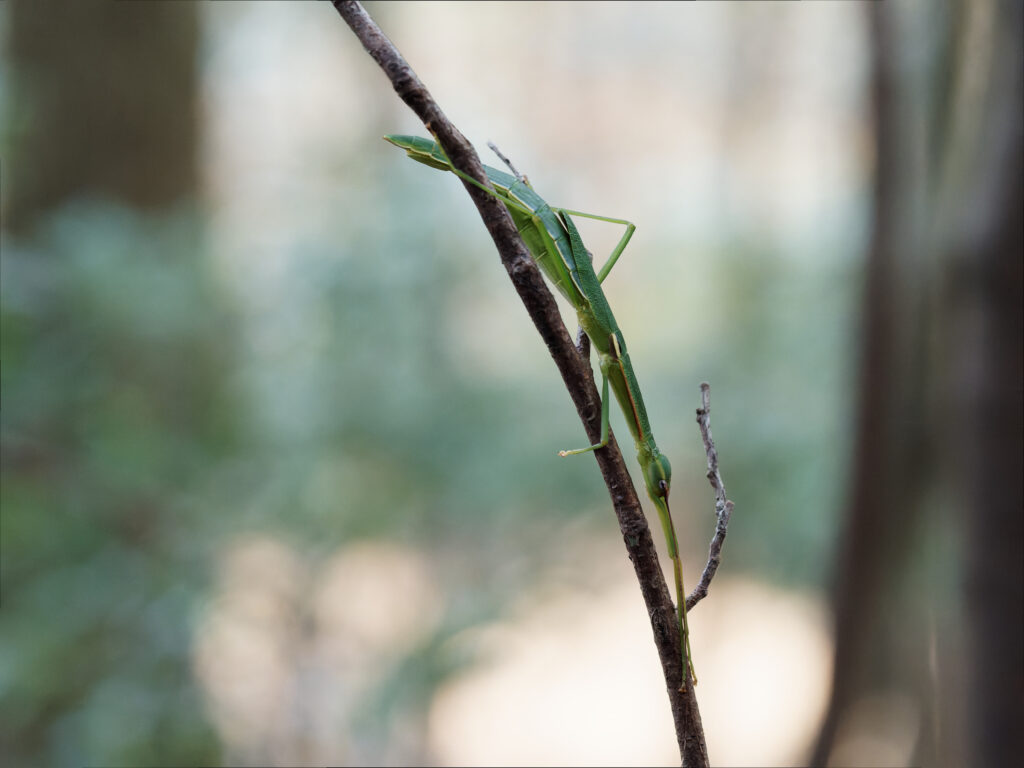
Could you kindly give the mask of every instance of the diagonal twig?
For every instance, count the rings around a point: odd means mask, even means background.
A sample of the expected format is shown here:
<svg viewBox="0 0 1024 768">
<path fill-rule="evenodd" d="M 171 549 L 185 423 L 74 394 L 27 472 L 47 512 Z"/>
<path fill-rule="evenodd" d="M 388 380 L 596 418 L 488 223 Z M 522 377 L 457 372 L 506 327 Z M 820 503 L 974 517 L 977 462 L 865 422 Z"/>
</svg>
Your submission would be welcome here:
<svg viewBox="0 0 1024 768">
<path fill-rule="evenodd" d="M 665 679 L 683 765 L 706 766 L 709 760 L 693 685 L 683 685 L 685 671 L 681 662 L 679 633 L 674 608 L 657 555 L 654 542 L 617 444 L 611 435 L 607 448 L 593 452 L 613 502 L 614 510 L 645 601 Z M 600 402 L 590 367 L 581 357 L 568 334 L 556 304 L 537 267 L 521 239 L 506 208 L 496 198 L 463 181 L 497 247 L 506 270 L 537 329 L 551 353 L 592 443 L 600 440 Z M 478 157 L 470 144 L 446 116 L 396 48 L 356 0 L 332 0 L 335 8 L 388 77 L 396 93 L 417 114 L 447 154 L 453 166 L 483 184 L 490 187 Z"/>
<path fill-rule="evenodd" d="M 710 423 L 710 385 L 704 381 L 700 386 L 702 406 L 696 410 L 696 420 L 699 426 L 707 457 L 708 470 L 706 474 L 714 490 L 717 522 L 715 532 L 710 544 L 708 560 L 698 584 L 685 601 L 688 612 L 707 595 L 709 586 L 720 564 L 721 552 L 734 504 L 728 499 L 718 466 L 718 454 L 712 437 Z"/>
</svg>

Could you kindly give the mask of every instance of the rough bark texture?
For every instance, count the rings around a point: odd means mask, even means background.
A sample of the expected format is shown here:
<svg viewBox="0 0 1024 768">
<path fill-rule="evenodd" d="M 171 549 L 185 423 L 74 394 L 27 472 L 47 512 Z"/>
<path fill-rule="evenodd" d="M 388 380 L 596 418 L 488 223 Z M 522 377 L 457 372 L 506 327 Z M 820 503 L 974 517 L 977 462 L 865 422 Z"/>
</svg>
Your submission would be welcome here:
<svg viewBox="0 0 1024 768">
<path fill-rule="evenodd" d="M 652 536 L 613 435 L 607 448 L 594 453 L 608 489 L 629 556 L 632 561 L 647 609 L 664 674 L 683 765 L 706 766 L 709 762 L 693 684 L 680 691 L 683 673 L 678 629 L 672 602 L 658 559 Z M 470 184 L 464 183 L 493 239 L 509 277 L 554 360 L 592 443 L 600 440 L 600 402 L 590 368 L 580 356 L 563 323 L 556 304 L 504 206 L 498 200 Z M 406 61 L 358 3 L 333 0 L 336 9 L 388 77 L 400 98 L 413 110 L 444 149 L 454 166 L 476 180 L 488 184 L 479 159 L 468 141 L 446 117 Z"/>
</svg>

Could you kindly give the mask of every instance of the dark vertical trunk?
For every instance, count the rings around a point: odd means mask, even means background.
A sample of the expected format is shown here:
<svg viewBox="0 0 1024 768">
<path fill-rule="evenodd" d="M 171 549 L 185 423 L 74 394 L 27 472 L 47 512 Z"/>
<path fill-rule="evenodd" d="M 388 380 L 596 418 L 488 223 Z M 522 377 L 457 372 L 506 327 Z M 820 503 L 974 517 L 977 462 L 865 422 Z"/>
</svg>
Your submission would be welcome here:
<svg viewBox="0 0 1024 768">
<path fill-rule="evenodd" d="M 106 196 L 141 208 L 161 207 L 195 193 L 197 182 L 197 115 L 196 58 L 198 37 L 197 4 L 112 2 L 108 0 L 17 0 L 9 6 L 9 64 L 14 80 L 7 121 L 13 150 L 5 158 L 5 226 L 16 231 L 28 227 L 37 216 L 78 195 Z"/>
<path fill-rule="evenodd" d="M 904 684 L 912 670 L 904 668 L 907 646 L 920 649 L 924 644 L 923 621 L 921 606 L 907 603 L 899 586 L 908 569 L 920 511 L 921 489 L 927 460 L 920 350 L 923 333 L 921 310 L 929 275 L 915 269 L 915 236 L 909 202 L 915 198 L 913 156 L 905 151 L 907 129 L 905 95 L 899 72 L 897 35 L 890 9 L 876 3 L 869 7 L 872 46 L 871 101 L 874 117 L 875 147 L 872 236 L 867 255 L 862 302 L 856 438 L 846 515 L 840 539 L 835 597 L 835 654 L 831 698 L 812 763 L 825 764 L 836 743 L 843 720 L 859 700 L 892 692 L 894 679 Z M 893 633 L 894 624 L 901 626 L 898 638 Z"/>
<path fill-rule="evenodd" d="M 950 354 L 951 403 L 957 407 L 954 459 L 963 499 L 965 576 L 964 595 L 971 665 L 968 690 L 971 763 L 979 765 L 1013 765 L 1024 755 L 1024 660 L 1024 464 L 1022 390 L 1024 379 L 1024 269 L 1024 242 L 1022 216 L 1024 209 L 1024 88 L 1021 57 L 1024 8 L 1019 2 L 1005 2 L 993 33 L 991 74 L 975 161 L 964 198 L 977 200 L 981 208 L 964 217 L 957 242 L 952 249 L 948 291 L 957 341 Z"/>
<path fill-rule="evenodd" d="M 1022 576 L 1022 469 L 1022 287 L 1021 4 L 1008 1 L 991 7 L 953 1 L 924 11 L 891 4 L 870 4 L 876 156 L 873 235 L 866 267 L 856 447 L 845 526 L 841 538 L 835 598 L 836 653 L 831 699 L 812 761 L 824 765 L 832 755 L 856 762 L 859 756 L 842 751 L 846 730 L 868 707 L 884 710 L 887 695 L 911 702 L 905 759 L 926 765 L 1011 765 L 1022 753 Z M 947 574 L 963 574 L 966 586 L 960 601 Z M 961 561 L 950 542 L 962 532 Z M 875 722 L 885 722 L 888 712 L 875 711 Z"/>
<path fill-rule="evenodd" d="M 1021 191 L 1022 160 L 1019 125 L 1014 159 L 1010 159 L 1016 189 L 1006 196 L 999 230 L 978 250 L 979 287 L 986 294 L 975 308 L 981 313 L 963 356 L 981 356 L 977 377 L 963 388 L 964 447 L 972 447 L 962 455 L 966 496 L 966 573 L 965 594 L 972 666 L 970 684 L 972 752 L 979 765 L 1012 765 L 1024 755 L 1024 691 L 1022 615 L 1024 611 L 1024 550 L 1024 498 L 1023 489 L 1021 381 L 1024 377 L 1021 354 L 1022 260 L 1021 213 L 1024 203 Z"/>
</svg>

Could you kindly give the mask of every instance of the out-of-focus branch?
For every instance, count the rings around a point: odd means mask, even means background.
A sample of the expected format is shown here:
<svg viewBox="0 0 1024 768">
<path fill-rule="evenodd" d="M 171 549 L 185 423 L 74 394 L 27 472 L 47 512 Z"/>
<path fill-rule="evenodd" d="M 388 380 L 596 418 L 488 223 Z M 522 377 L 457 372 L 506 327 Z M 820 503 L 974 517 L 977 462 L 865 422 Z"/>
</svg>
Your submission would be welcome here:
<svg viewBox="0 0 1024 768">
<path fill-rule="evenodd" d="M 693 684 L 683 686 L 685 671 L 681 662 L 680 639 L 674 609 L 647 522 L 642 513 L 639 500 L 613 435 L 606 448 L 594 452 L 612 500 L 615 513 L 647 608 L 666 683 L 683 765 L 706 766 L 709 762 Z M 494 196 L 463 182 L 493 240 L 513 284 L 557 366 L 592 443 L 600 440 L 600 402 L 590 368 L 577 351 L 562 321 L 558 308 L 538 269 L 522 241 L 505 207 Z M 455 168 L 489 187 L 481 162 L 468 141 L 448 119 L 406 61 L 360 5 L 353 0 L 332 0 L 336 9 L 388 77 L 400 98 L 413 110 L 439 142 Z"/>
<path fill-rule="evenodd" d="M 719 469 L 717 451 L 712 437 L 710 423 L 710 388 L 707 382 L 700 384 L 702 406 L 696 410 L 696 420 L 699 426 L 706 453 L 708 467 L 707 476 L 714 490 L 717 524 L 709 549 L 709 557 L 699 583 L 686 600 L 686 606 L 688 611 L 707 595 L 709 586 L 720 564 L 721 552 L 734 506 L 733 502 L 727 499 L 726 493 Z"/>
</svg>

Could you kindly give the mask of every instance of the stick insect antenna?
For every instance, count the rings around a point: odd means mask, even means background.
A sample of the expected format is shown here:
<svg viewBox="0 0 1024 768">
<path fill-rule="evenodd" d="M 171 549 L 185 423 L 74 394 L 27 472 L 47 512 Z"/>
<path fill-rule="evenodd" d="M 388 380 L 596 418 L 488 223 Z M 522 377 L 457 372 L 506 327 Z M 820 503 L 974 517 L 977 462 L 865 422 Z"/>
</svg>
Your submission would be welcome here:
<svg viewBox="0 0 1024 768">
<path fill-rule="evenodd" d="M 488 141 L 488 146 L 511 171 L 518 181 L 529 184 L 525 176 L 522 175 L 515 167 L 512 163 L 498 148 L 495 143 Z"/>
</svg>

